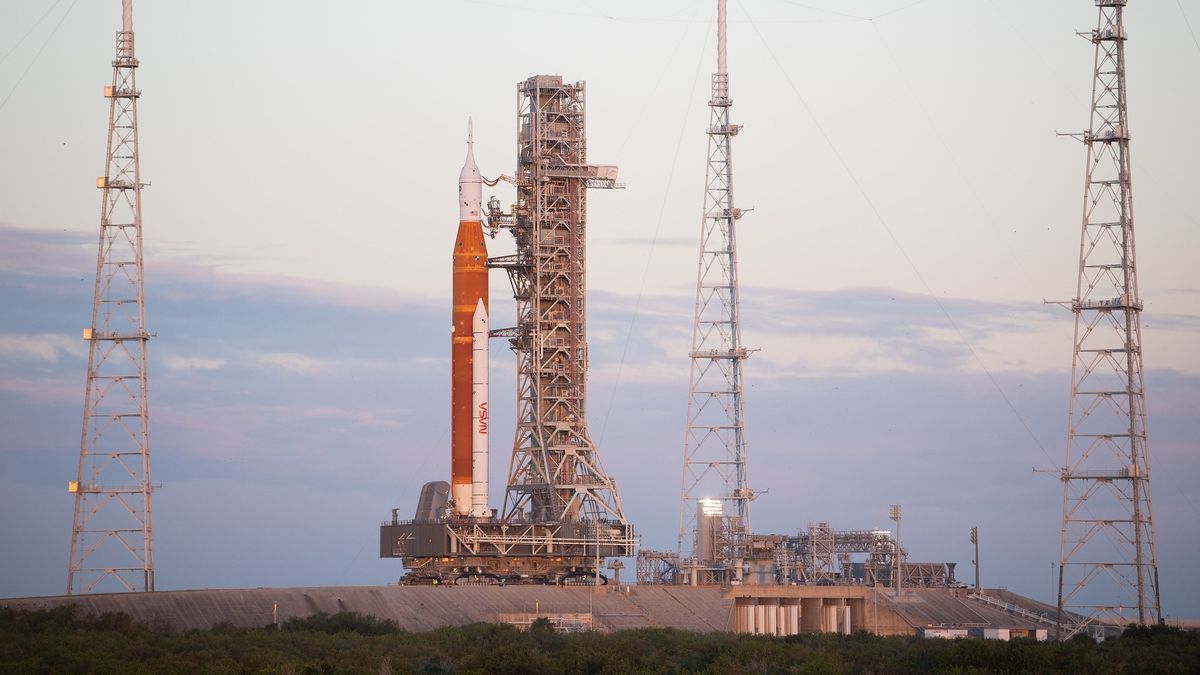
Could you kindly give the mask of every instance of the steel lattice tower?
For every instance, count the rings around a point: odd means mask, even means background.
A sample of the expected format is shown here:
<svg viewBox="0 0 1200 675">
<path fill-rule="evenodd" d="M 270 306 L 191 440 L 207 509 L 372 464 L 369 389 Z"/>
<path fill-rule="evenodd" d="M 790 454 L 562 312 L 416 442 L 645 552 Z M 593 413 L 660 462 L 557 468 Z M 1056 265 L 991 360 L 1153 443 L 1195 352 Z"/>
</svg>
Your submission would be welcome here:
<svg viewBox="0 0 1200 675">
<path fill-rule="evenodd" d="M 1077 293 L 1071 305 L 1076 317 L 1066 458 L 1061 474 L 1064 490 L 1059 575 L 1058 609 L 1084 617 L 1079 629 L 1092 622 L 1147 623 L 1160 621 L 1160 601 L 1151 499 L 1149 452 L 1145 412 L 1140 317 L 1142 305 L 1137 286 L 1125 71 L 1124 0 L 1096 0 L 1099 16 L 1096 29 L 1084 34 L 1096 45 L 1090 127 L 1080 137 L 1088 148 Z"/>
<path fill-rule="evenodd" d="M 718 66 L 712 77 L 708 153 L 695 306 L 687 428 L 685 436 L 679 539 L 680 566 L 692 570 L 691 583 L 720 583 L 737 578 L 741 546 L 750 530 L 749 505 L 754 493 L 748 486 L 742 363 L 749 355 L 741 340 L 735 227 L 743 212 L 734 203 L 732 141 L 742 127 L 730 123 L 729 79 L 726 62 L 726 1 L 717 0 Z M 713 547 L 696 545 L 703 529 L 710 528 L 714 517 L 720 521 L 713 534 Z M 708 515 L 700 515 L 701 500 L 719 500 L 721 514 L 710 501 Z"/>
<path fill-rule="evenodd" d="M 599 167 L 587 164 L 585 83 L 564 84 L 561 77 L 541 75 L 518 84 L 518 140 L 517 197 L 511 229 L 519 252 L 514 256 L 493 259 L 491 266 L 508 269 L 517 309 L 517 327 L 508 333 L 517 359 L 518 398 L 516 431 L 503 513 L 506 522 L 529 520 L 542 523 L 608 523 L 620 526 L 614 536 L 630 549 L 623 555 L 632 555 L 633 531 L 625 517 L 615 483 L 606 473 L 587 428 L 586 403 L 587 350 L 586 339 L 586 189 L 615 187 L 615 167 Z"/>
<path fill-rule="evenodd" d="M 146 329 L 143 284 L 141 189 L 138 152 L 136 60 L 132 27 L 132 0 L 123 0 L 123 29 L 117 33 L 112 85 L 104 90 L 110 104 L 109 131 L 105 175 L 96 181 L 103 192 L 92 323 L 83 333 L 90 346 L 78 478 L 69 485 L 75 499 L 67 594 L 100 590 L 154 591 L 154 575 L 147 365 L 147 345 L 150 335 Z"/>
</svg>

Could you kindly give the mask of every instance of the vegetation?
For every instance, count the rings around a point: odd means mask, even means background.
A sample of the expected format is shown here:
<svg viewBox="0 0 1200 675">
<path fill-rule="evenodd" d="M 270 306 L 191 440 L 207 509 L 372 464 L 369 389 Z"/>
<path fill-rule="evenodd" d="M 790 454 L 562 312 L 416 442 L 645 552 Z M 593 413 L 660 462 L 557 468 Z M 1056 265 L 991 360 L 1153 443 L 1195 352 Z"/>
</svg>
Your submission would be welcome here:
<svg viewBox="0 0 1200 675">
<path fill-rule="evenodd" d="M 392 622 L 349 612 L 290 620 L 281 627 L 239 628 L 226 624 L 200 631 L 176 631 L 138 624 L 126 615 L 81 616 L 72 606 L 31 612 L 0 607 L 0 673 L 635 673 L 639 672 L 706 673 L 1200 673 L 1200 634 L 1161 627 L 1130 629 L 1122 637 L 1097 644 L 1086 638 L 1060 643 L 1037 643 L 1032 641 L 930 640 L 870 636 L 807 635 L 779 638 L 714 633 L 705 635 L 665 629 L 643 629 L 609 633 L 557 634 L 546 620 L 538 620 L 525 633 L 506 625 L 478 624 L 410 634 Z"/>
</svg>

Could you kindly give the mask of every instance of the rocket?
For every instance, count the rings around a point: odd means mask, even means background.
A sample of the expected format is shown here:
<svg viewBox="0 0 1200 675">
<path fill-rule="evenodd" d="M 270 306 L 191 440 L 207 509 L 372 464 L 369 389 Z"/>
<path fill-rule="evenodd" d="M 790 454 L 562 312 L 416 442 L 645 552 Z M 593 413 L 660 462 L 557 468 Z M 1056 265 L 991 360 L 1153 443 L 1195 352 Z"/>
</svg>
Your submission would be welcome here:
<svg viewBox="0 0 1200 675">
<path fill-rule="evenodd" d="M 487 253 L 481 219 L 482 179 L 473 155 L 473 129 L 469 119 L 467 156 L 459 178 L 460 219 L 453 252 L 453 315 L 451 355 L 451 496 L 454 502 L 454 513 L 458 516 L 489 517 L 488 502 L 488 282 Z"/>
</svg>

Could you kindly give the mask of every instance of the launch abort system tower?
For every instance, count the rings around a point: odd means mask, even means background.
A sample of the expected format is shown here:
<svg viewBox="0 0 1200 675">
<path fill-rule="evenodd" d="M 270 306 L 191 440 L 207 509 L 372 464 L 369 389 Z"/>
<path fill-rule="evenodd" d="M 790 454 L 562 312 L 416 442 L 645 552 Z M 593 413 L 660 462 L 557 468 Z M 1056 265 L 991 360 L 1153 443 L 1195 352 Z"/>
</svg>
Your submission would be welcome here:
<svg viewBox="0 0 1200 675">
<path fill-rule="evenodd" d="M 141 188 L 138 146 L 136 68 L 131 0 L 123 0 L 123 27 L 117 34 L 112 84 L 103 90 L 111 105 L 105 175 L 96 180 L 102 200 L 92 322 L 82 333 L 90 348 L 77 479 L 68 483 L 75 502 L 66 594 L 100 591 L 154 591 L 154 574 L 149 414 L 147 380 L 147 345 L 150 335 L 146 329 L 143 283 Z"/>
<path fill-rule="evenodd" d="M 1096 0 L 1099 16 L 1096 28 L 1086 35 L 1096 46 L 1090 126 L 1080 137 L 1088 149 L 1077 292 L 1071 306 L 1076 316 L 1066 457 L 1060 476 L 1064 488 L 1058 600 L 1059 614 L 1084 617 L 1076 632 L 1091 623 L 1157 623 L 1161 616 L 1150 484 L 1150 468 L 1143 377 L 1140 316 L 1142 308 L 1137 282 L 1125 74 L 1125 30 L 1122 16 L 1126 0 Z"/>
<path fill-rule="evenodd" d="M 489 204 L 488 221 L 493 230 L 508 229 L 516 240 L 516 254 L 491 259 L 488 266 L 508 272 L 517 308 L 517 326 L 491 331 L 491 336 L 508 338 L 517 360 L 517 413 L 515 437 L 504 504 L 497 518 L 444 515 L 405 523 L 395 518 L 381 528 L 381 557 L 401 557 L 409 571 L 406 581 L 473 583 L 503 582 L 538 583 L 588 582 L 601 579 L 598 566 L 604 558 L 632 556 L 636 543 L 633 526 L 626 520 L 614 480 L 604 470 L 586 423 L 586 198 L 588 188 L 617 188 L 616 167 L 587 164 L 585 83 L 564 83 L 559 76 L 539 75 L 518 84 L 517 199 L 511 213 L 503 213 L 494 198 Z"/>
</svg>

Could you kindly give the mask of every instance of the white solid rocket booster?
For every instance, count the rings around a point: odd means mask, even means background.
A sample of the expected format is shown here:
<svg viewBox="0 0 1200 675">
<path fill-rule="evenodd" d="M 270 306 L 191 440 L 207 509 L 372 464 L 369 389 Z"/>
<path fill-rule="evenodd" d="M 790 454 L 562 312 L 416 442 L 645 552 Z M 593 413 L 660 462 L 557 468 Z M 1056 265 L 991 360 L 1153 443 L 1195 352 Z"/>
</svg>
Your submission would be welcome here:
<svg viewBox="0 0 1200 675">
<path fill-rule="evenodd" d="M 488 313 L 481 298 L 477 304 L 473 317 L 472 330 L 472 486 L 472 515 L 479 518 L 490 517 L 491 513 L 488 503 L 488 429 L 489 425 L 488 406 L 488 393 L 489 381 L 488 366 L 489 344 Z"/>
</svg>

